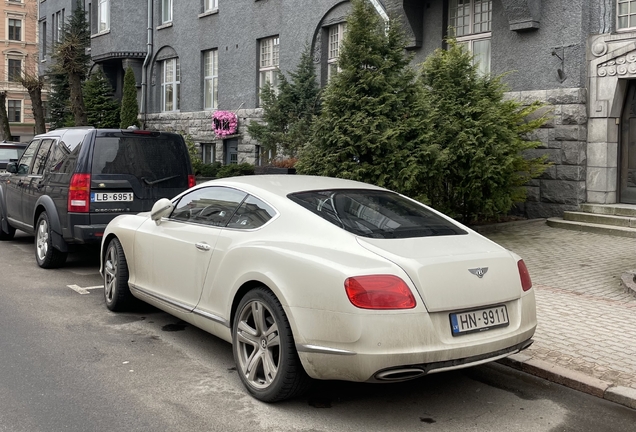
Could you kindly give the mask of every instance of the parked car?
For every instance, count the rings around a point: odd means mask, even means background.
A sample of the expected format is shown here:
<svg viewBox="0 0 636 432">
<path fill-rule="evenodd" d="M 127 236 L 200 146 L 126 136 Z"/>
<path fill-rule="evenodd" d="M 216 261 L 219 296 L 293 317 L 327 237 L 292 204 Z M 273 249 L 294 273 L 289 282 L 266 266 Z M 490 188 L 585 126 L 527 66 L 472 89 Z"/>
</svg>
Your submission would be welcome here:
<svg viewBox="0 0 636 432">
<path fill-rule="evenodd" d="M 7 172 L 11 174 L 0 183 L 0 240 L 12 239 L 17 228 L 35 236 L 35 253 L 38 266 L 45 268 L 54 268 L 64 264 L 68 251 L 75 245 L 99 245 L 106 225 L 117 215 L 132 214 L 150 210 L 154 202 L 163 197 L 172 197 L 194 185 L 195 181 L 187 148 L 183 138 L 179 134 L 139 130 L 99 129 L 82 127 L 56 130 L 34 137 L 18 161 L 8 163 Z"/>
<path fill-rule="evenodd" d="M 536 325 L 535 298 L 527 268 L 520 257 L 427 206 L 386 189 L 348 180 L 307 176 L 264 175 L 220 179 L 204 183 L 171 199 L 160 199 L 150 212 L 117 217 L 109 223 L 102 242 L 101 261 L 106 306 L 113 311 L 129 309 L 136 297 L 231 343 L 239 377 L 252 396 L 268 403 L 301 394 L 312 378 L 370 382 L 390 382 L 416 378 L 431 373 L 466 367 L 499 359 L 529 347 Z"/>
<path fill-rule="evenodd" d="M 2 141 L 0 144 L 0 174 L 5 173 L 7 164 L 12 161 L 17 161 L 20 157 L 24 151 L 27 146 L 27 143 L 12 142 Z"/>
</svg>

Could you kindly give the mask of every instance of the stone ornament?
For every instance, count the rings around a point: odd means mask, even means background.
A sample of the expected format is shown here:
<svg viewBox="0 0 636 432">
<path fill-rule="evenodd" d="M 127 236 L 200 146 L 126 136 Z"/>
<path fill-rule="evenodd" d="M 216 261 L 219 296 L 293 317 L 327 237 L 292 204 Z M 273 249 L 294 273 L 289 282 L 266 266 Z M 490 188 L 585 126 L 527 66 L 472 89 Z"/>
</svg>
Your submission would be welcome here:
<svg viewBox="0 0 636 432">
<path fill-rule="evenodd" d="M 626 54 L 628 55 L 617 57 L 617 58 L 606 62 L 599 65 L 597 74 L 599 77 L 612 76 L 621 76 L 636 75 L 636 51 Z"/>
</svg>

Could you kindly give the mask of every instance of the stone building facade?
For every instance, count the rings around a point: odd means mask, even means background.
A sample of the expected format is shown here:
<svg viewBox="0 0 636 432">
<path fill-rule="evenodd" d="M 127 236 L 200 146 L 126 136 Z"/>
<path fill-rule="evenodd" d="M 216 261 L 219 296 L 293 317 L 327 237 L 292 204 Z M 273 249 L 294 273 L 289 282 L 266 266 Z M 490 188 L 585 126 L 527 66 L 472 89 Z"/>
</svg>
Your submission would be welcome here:
<svg viewBox="0 0 636 432">
<path fill-rule="evenodd" d="M 504 74 L 510 97 L 527 102 L 538 100 L 547 104 L 553 118 L 535 134 L 544 145 L 530 153 L 547 155 L 553 166 L 528 186 L 528 201 L 522 209 L 531 217 L 556 216 L 583 203 L 636 203 L 636 150 L 631 151 L 631 137 L 636 135 L 636 79 L 636 11 L 627 0 L 368 0 L 382 17 L 396 16 L 404 27 L 415 67 L 436 49 L 444 47 L 444 38 L 454 36 L 474 53 L 483 73 Z M 259 105 L 259 88 L 264 79 L 273 79 L 273 70 L 293 71 L 306 44 L 311 47 L 320 84 L 324 86 L 337 68 L 337 48 L 344 32 L 350 1 L 344 0 L 83 0 L 91 23 L 91 54 L 96 67 L 103 67 L 120 96 L 125 67 L 132 66 L 137 78 L 142 122 L 146 128 L 187 132 L 200 144 L 206 161 L 260 163 L 262 156 L 258 144 L 248 136 L 245 126 L 262 115 Z M 214 135 L 211 118 L 216 110 L 233 111 L 239 116 L 236 134 L 220 139 Z M 47 0 L 40 2 L 40 30 L 51 32 L 57 10 L 73 8 L 74 0 Z"/>
<path fill-rule="evenodd" d="M 31 101 L 27 91 L 16 79 L 20 75 L 25 73 L 33 75 L 37 74 L 39 44 L 37 30 L 37 0 L 7 0 L 2 2 L 0 20 L 0 41 L 2 45 L 2 55 L 0 59 L 0 91 L 6 92 L 6 106 L 11 132 L 11 141 L 28 142 L 34 135 L 35 123 L 31 108 Z"/>
</svg>

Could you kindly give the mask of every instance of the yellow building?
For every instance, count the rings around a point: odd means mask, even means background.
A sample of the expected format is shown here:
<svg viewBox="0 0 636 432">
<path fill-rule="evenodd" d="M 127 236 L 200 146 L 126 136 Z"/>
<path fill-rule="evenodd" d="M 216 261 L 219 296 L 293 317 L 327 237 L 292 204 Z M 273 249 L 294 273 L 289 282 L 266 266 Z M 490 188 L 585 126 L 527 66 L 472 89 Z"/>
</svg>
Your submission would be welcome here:
<svg viewBox="0 0 636 432">
<path fill-rule="evenodd" d="M 5 0 L 0 3 L 0 8 L 3 12 L 0 16 L 0 45 L 1 49 L 0 66 L 0 91 L 6 92 L 6 107 L 10 125 L 12 141 L 29 141 L 34 135 L 34 128 L 35 124 L 31 108 L 31 101 L 27 91 L 15 78 L 21 75 L 26 74 L 37 76 L 37 69 L 39 60 L 37 22 L 39 0 Z"/>
</svg>

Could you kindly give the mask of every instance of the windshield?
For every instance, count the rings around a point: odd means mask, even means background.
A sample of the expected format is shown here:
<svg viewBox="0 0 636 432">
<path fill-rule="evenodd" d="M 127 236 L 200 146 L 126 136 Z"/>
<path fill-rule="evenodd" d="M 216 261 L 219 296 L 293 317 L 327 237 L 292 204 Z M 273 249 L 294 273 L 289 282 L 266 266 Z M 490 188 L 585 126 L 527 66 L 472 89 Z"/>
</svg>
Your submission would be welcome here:
<svg viewBox="0 0 636 432">
<path fill-rule="evenodd" d="M 92 174 L 96 175 L 109 174 L 127 174 L 135 176 L 146 185 L 167 188 L 187 187 L 189 170 L 187 165 L 188 157 L 186 147 L 171 136 L 126 136 L 122 137 L 110 136 L 96 138 L 92 167 Z"/>
<path fill-rule="evenodd" d="M 325 190 L 289 194 L 288 198 L 328 221 L 350 232 L 360 236 L 374 238 L 404 238 L 467 234 L 467 232 L 421 205 L 392 192 L 371 190 Z"/>
</svg>

